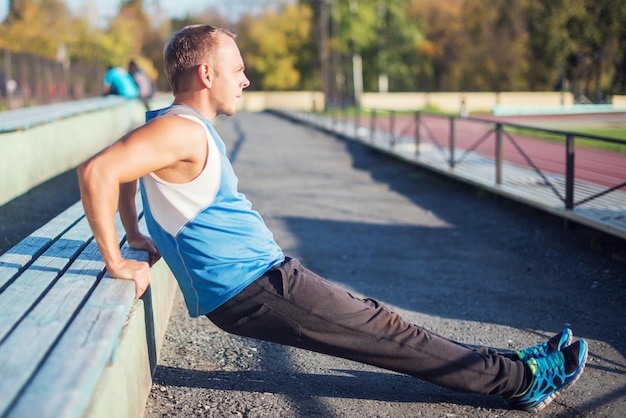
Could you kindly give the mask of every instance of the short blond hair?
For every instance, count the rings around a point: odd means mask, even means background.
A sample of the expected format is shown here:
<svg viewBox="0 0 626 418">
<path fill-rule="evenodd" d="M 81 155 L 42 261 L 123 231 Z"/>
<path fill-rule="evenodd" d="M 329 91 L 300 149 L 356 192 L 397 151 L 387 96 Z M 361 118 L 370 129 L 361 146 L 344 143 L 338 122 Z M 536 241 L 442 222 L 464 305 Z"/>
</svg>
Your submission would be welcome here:
<svg viewBox="0 0 626 418">
<path fill-rule="evenodd" d="M 208 61 L 213 64 L 216 54 L 218 43 L 218 38 L 220 34 L 225 34 L 234 39 L 237 35 L 232 31 L 226 29 L 213 27 L 209 25 L 191 25 L 183 28 L 172 35 L 166 43 L 164 49 L 164 70 L 169 83 L 174 93 L 179 90 L 181 78 L 185 77 L 190 70 L 203 63 Z"/>
</svg>

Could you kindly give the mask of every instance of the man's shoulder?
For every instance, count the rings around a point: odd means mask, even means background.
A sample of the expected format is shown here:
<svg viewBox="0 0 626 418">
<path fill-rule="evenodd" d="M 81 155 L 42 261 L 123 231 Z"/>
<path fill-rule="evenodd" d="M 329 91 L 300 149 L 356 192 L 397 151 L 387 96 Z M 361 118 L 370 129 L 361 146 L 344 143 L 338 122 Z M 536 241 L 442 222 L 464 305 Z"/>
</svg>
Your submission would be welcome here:
<svg viewBox="0 0 626 418">
<path fill-rule="evenodd" d="M 190 116 L 197 120 L 201 121 L 201 122 L 205 123 L 205 118 L 201 113 L 196 110 L 192 108 L 187 106 L 174 104 L 166 108 L 155 111 L 155 116 L 179 115 L 184 116 Z"/>
<path fill-rule="evenodd" d="M 203 121 L 193 115 L 184 114 L 166 111 L 159 113 L 157 113 L 150 116 L 144 125 L 138 128 L 145 132 L 149 132 L 152 137 L 164 139 L 171 139 L 182 143 L 187 142 L 186 140 L 194 138 L 205 138 L 207 134 L 207 129 Z"/>
</svg>

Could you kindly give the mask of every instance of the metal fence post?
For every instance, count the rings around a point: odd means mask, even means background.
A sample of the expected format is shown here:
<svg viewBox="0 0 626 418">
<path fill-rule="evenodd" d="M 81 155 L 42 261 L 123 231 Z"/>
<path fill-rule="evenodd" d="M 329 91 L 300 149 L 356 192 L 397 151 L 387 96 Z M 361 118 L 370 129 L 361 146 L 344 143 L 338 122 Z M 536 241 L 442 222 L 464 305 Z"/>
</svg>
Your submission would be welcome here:
<svg viewBox="0 0 626 418">
<path fill-rule="evenodd" d="M 376 111 L 374 110 L 371 111 L 370 124 L 370 142 L 374 143 L 375 132 L 376 122 Z"/>
<path fill-rule="evenodd" d="M 389 116 L 389 128 L 390 134 L 389 138 L 390 146 L 394 146 L 396 141 L 395 134 L 395 119 L 396 121 L 395 115 L 395 111 L 391 110 Z"/>
<path fill-rule="evenodd" d="M 4 57 L 3 68 L 0 68 L 0 71 L 4 71 L 4 80 L 2 80 L 3 85 L 0 88 L 0 98 L 6 99 L 7 103 L 7 108 L 12 109 L 12 97 L 13 93 L 12 89 L 8 88 L 8 81 L 13 80 L 12 67 L 12 59 L 10 50 L 5 49 L 3 53 Z"/>
<path fill-rule="evenodd" d="M 566 139 L 566 168 L 565 196 L 565 208 L 568 210 L 574 210 L 574 192 L 575 170 L 575 136 L 572 134 L 567 134 Z"/>
<path fill-rule="evenodd" d="M 502 184 L 502 123 L 496 123 L 495 132 L 495 156 L 496 178 L 496 184 Z"/>
<path fill-rule="evenodd" d="M 420 151 L 420 129 L 421 115 L 419 111 L 415 111 L 415 151 L 416 155 L 419 155 Z"/>
<path fill-rule="evenodd" d="M 450 155 L 449 164 L 452 170 L 455 166 L 455 157 L 454 153 L 455 143 L 455 118 L 454 116 L 450 116 L 450 128 L 449 147 Z"/>
</svg>

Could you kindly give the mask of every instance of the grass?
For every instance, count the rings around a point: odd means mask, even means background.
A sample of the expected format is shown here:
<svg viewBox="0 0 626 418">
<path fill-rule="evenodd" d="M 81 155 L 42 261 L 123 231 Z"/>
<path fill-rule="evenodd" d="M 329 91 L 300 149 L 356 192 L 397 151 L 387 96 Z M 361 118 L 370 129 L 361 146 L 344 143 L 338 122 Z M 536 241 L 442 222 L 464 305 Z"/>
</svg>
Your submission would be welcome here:
<svg viewBox="0 0 626 418">
<path fill-rule="evenodd" d="M 602 128 L 588 129 L 586 128 L 582 129 L 578 129 L 577 131 L 593 135 L 603 136 L 621 139 L 626 141 L 626 127 L 619 128 Z"/>
<path fill-rule="evenodd" d="M 583 133 L 620 139 L 626 142 L 626 128 L 598 128 L 596 129 L 583 129 L 577 130 Z M 585 146 L 597 148 L 615 152 L 626 153 L 626 144 L 618 144 L 595 140 L 588 140 L 581 138 L 576 141 Z"/>
</svg>

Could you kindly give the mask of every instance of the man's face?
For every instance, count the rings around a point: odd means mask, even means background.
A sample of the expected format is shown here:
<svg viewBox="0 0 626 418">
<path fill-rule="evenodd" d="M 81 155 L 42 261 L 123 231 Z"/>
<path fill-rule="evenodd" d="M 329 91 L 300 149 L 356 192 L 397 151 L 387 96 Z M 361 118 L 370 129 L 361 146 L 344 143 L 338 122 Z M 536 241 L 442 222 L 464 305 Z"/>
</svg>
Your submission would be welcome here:
<svg viewBox="0 0 626 418">
<path fill-rule="evenodd" d="M 230 116 L 235 114 L 237 106 L 240 102 L 243 90 L 251 84 L 244 73 L 244 64 L 238 47 L 233 39 L 227 35 L 221 35 L 219 47 L 214 65 L 214 79 L 212 87 L 212 98 L 217 114 L 224 114 Z"/>
</svg>

